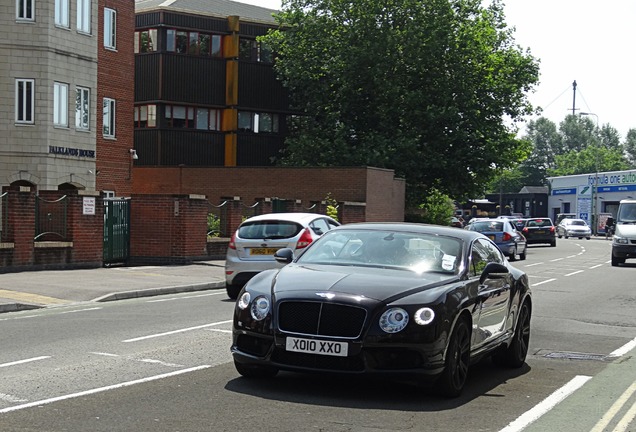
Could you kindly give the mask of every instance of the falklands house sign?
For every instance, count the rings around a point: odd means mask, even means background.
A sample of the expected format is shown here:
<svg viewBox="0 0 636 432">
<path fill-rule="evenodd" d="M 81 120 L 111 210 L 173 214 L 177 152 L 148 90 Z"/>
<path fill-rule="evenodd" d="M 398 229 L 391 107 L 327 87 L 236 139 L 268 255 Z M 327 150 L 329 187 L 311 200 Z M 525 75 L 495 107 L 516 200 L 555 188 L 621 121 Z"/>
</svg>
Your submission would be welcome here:
<svg viewBox="0 0 636 432">
<path fill-rule="evenodd" d="M 49 146 L 49 153 L 52 154 L 81 157 L 90 158 L 95 158 L 95 150 L 87 150 L 69 147 L 53 146 Z"/>
</svg>

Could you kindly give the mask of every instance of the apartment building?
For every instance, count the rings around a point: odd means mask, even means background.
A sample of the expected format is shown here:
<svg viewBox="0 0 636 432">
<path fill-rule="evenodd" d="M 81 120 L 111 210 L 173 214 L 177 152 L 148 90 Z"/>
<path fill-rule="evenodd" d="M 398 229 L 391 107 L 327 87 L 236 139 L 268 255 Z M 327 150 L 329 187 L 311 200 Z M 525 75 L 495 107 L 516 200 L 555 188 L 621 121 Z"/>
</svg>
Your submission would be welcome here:
<svg viewBox="0 0 636 432">
<path fill-rule="evenodd" d="M 134 21 L 134 0 L 7 0 L 0 10 L 0 158 L 0 185 L 5 188 L 11 185 L 30 186 L 40 191 L 47 190 L 72 189 L 98 191 L 106 188 L 114 195 L 130 194 L 129 163 L 133 146 L 131 125 L 132 121 L 133 66 L 132 41 Z"/>
</svg>

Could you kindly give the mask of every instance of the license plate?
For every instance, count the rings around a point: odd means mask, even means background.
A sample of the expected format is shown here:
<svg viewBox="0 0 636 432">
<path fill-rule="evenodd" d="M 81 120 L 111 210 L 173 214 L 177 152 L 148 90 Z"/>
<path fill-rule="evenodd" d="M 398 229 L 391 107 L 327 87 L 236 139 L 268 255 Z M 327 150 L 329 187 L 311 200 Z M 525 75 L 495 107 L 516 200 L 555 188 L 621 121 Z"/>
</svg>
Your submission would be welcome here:
<svg viewBox="0 0 636 432">
<path fill-rule="evenodd" d="M 274 255 L 278 248 L 251 248 L 250 251 L 250 255 Z"/>
<path fill-rule="evenodd" d="M 538 234 L 543 234 L 546 232 L 543 230 L 536 230 L 535 233 Z"/>
<path fill-rule="evenodd" d="M 292 337 L 287 337 L 286 342 L 286 350 L 290 351 L 317 354 L 320 355 L 337 356 L 346 357 L 348 353 L 348 344 L 345 342 L 325 341 L 319 340 L 298 338 Z"/>
</svg>

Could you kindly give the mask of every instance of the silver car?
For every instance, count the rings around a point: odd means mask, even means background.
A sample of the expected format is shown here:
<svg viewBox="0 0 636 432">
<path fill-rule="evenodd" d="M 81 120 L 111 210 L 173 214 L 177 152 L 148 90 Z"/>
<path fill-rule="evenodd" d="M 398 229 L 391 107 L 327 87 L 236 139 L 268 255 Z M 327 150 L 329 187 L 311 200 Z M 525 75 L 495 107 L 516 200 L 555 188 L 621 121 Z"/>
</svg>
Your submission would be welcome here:
<svg viewBox="0 0 636 432">
<path fill-rule="evenodd" d="M 584 220 L 580 219 L 563 219 L 557 227 L 557 234 L 558 238 L 566 237 L 566 239 L 570 237 L 578 237 L 580 240 L 584 237 L 589 240 L 591 237 L 591 229 Z"/>
<path fill-rule="evenodd" d="M 274 253 L 278 250 L 284 248 L 294 249 L 296 256 L 324 233 L 340 225 L 336 220 L 324 215 L 313 213 L 273 213 L 256 216 L 245 220 L 233 235 L 228 246 L 225 263 L 226 289 L 228 296 L 232 299 L 236 299 L 244 284 L 261 271 L 282 267 L 274 258 Z"/>
</svg>

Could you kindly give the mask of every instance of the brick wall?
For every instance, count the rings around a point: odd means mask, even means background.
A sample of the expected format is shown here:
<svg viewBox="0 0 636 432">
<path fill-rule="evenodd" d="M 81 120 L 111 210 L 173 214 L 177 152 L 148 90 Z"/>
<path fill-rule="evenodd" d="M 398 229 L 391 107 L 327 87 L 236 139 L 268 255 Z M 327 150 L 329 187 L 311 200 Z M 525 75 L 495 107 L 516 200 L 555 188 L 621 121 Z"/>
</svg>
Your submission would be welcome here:
<svg viewBox="0 0 636 432">
<path fill-rule="evenodd" d="M 96 167 L 98 174 L 96 178 L 96 190 L 115 191 L 117 197 L 130 196 L 131 192 L 132 161 L 130 151 L 133 147 L 134 73 L 134 50 L 133 41 L 135 26 L 134 0 L 99 0 L 98 5 L 98 59 L 97 112 L 96 126 L 97 132 L 97 154 Z M 103 32 L 104 6 L 117 11 L 117 33 L 116 50 L 104 48 Z M 103 137 L 103 97 L 116 99 L 115 139 Z"/>
<path fill-rule="evenodd" d="M 212 204 L 218 204 L 226 197 L 239 197 L 246 206 L 264 198 L 277 198 L 290 200 L 296 208 L 308 208 L 313 203 L 323 201 L 329 193 L 339 202 L 350 202 L 365 203 L 364 218 L 368 221 L 404 221 L 405 180 L 395 178 L 393 171 L 368 167 L 322 168 L 252 167 L 222 167 L 204 168 L 192 167 L 166 168 L 134 167 L 133 187 L 134 193 L 145 194 L 172 193 L 205 195 Z M 297 204 L 295 200 L 300 200 L 302 204 Z"/>
<path fill-rule="evenodd" d="M 208 211 L 208 201 L 203 197 L 180 195 L 155 194 L 151 195 L 133 195 L 131 201 L 131 212 L 130 229 L 131 237 L 130 264 L 180 264 L 199 259 L 207 259 L 207 240 L 206 223 Z"/>
</svg>

